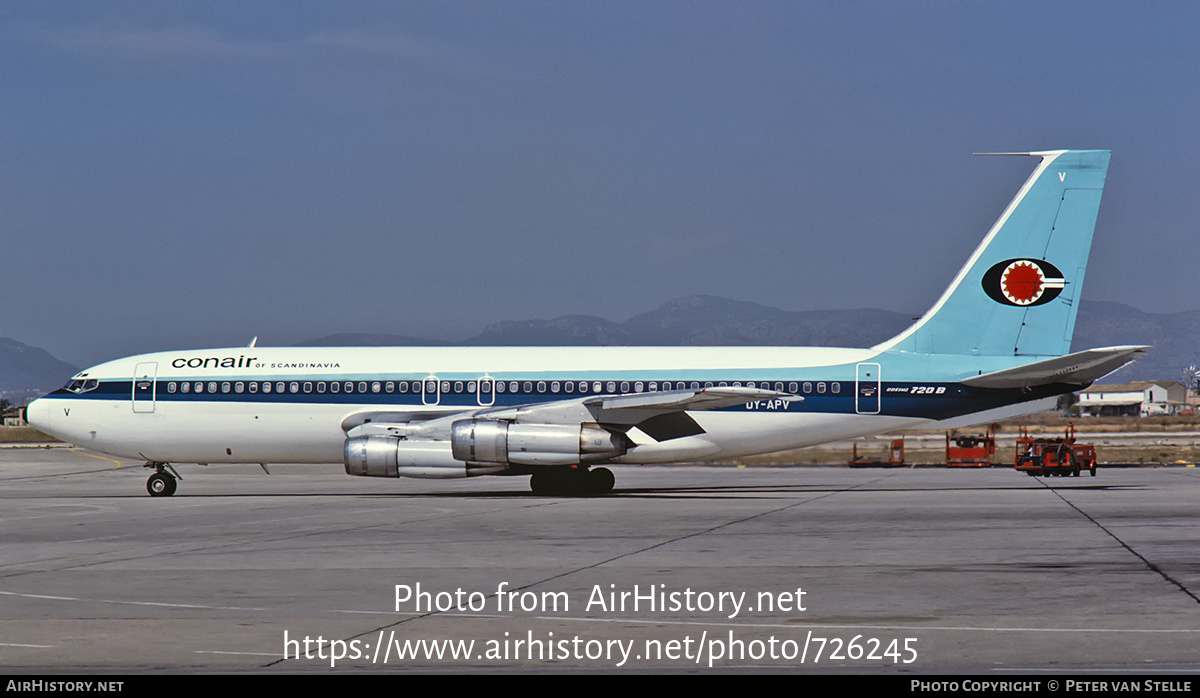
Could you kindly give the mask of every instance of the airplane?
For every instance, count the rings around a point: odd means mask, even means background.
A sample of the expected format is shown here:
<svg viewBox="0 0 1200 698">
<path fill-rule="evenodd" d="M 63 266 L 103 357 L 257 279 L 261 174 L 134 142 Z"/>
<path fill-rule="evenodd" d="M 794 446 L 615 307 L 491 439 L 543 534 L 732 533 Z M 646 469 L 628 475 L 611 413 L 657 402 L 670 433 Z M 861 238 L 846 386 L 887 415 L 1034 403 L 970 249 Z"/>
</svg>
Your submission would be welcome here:
<svg viewBox="0 0 1200 698">
<path fill-rule="evenodd" d="M 349 475 L 376 477 L 457 478 L 487 475 L 530 476 L 531 490 L 538 495 L 598 495 L 614 490 L 613 464 L 691 464 L 775 452 L 907 428 L 978 423 L 1046 409 L 1055 396 L 1079 390 L 1142 355 L 1147 346 L 1115 346 L 1069 353 L 1091 241 L 1110 158 L 1108 150 L 1055 150 L 997 154 L 1039 157 L 1036 168 L 933 307 L 902 333 L 871 348 L 783 347 L 614 347 L 278 348 L 257 346 L 144 354 L 103 363 L 76 374 L 67 385 L 27 405 L 28 423 L 64 441 L 117 457 L 141 459 L 153 471 L 146 486 L 151 496 L 170 496 L 177 490 L 175 463 L 238 463 L 267 465 L 281 463 L 341 463 Z"/>
</svg>

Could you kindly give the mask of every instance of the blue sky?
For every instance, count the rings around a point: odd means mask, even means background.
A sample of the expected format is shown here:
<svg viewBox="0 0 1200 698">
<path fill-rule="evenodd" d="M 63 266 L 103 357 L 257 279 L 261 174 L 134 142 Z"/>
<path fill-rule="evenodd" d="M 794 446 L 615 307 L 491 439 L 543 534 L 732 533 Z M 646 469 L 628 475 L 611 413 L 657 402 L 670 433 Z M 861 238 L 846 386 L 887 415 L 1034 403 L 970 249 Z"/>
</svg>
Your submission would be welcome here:
<svg viewBox="0 0 1200 698">
<path fill-rule="evenodd" d="M 1200 308 L 1196 271 L 1200 134 L 1200 11 L 1195 3 L 1015 2 L 635 2 L 63 3 L 7 2 L 0 6 L 0 204 L 8 301 L 0 332 L 80 364 L 150 350 L 240 344 L 258 334 L 263 344 L 286 344 L 335 332 L 381 332 L 460 340 L 494 321 L 586 313 L 619 321 L 679 296 L 708 293 L 794 310 L 870 307 L 920 314 L 933 302 L 1035 164 L 1032 159 L 971 157 L 972 152 L 1084 147 L 1114 150 L 1084 296 L 1161 312 Z"/>
</svg>

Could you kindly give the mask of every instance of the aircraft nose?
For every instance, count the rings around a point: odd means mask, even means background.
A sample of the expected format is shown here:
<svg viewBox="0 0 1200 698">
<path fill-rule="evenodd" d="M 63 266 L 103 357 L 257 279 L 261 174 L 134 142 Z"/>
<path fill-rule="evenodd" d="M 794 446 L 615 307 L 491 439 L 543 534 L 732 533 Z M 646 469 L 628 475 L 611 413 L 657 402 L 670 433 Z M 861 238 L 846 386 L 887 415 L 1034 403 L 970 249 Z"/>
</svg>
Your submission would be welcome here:
<svg viewBox="0 0 1200 698">
<path fill-rule="evenodd" d="M 48 424 L 49 411 L 44 399 L 39 399 L 31 402 L 23 408 L 23 417 L 28 424 L 44 431 Z"/>
</svg>

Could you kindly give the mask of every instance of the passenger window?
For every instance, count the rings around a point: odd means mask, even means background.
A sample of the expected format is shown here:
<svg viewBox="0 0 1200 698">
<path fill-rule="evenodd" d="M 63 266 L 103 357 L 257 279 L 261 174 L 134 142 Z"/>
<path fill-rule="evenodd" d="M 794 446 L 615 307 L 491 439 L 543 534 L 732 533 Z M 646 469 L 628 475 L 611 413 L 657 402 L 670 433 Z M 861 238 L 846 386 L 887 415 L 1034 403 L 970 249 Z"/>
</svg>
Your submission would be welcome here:
<svg viewBox="0 0 1200 698">
<path fill-rule="evenodd" d="M 495 391 L 498 393 L 504 393 L 506 390 L 506 384 L 502 381 L 497 381 L 495 387 Z"/>
<path fill-rule="evenodd" d="M 658 388 L 658 386 L 657 382 L 651 381 L 648 386 L 648 390 L 651 392 L 657 392 Z"/>
<path fill-rule="evenodd" d="M 477 393 L 477 383 L 474 381 L 470 381 L 467 383 L 466 392 L 469 393 Z"/>
<path fill-rule="evenodd" d="M 713 387 L 713 383 L 711 382 L 706 382 L 704 385 L 705 388 L 711 388 Z"/>
<path fill-rule="evenodd" d="M 217 392 L 217 383 L 214 381 L 207 383 L 207 390 L 209 393 L 213 393 Z"/>
<path fill-rule="evenodd" d="M 354 383 L 350 381 L 345 381 L 343 387 L 344 393 L 354 393 Z"/>
<path fill-rule="evenodd" d="M 543 394 L 546 392 L 547 384 L 543 381 L 539 381 L 537 384 L 537 391 L 539 394 Z"/>
<path fill-rule="evenodd" d="M 250 393 L 258 393 L 258 383 L 253 381 L 250 382 L 248 387 Z"/>
<path fill-rule="evenodd" d="M 644 383 L 640 381 L 634 384 L 634 392 L 639 393 L 643 392 L 644 388 Z"/>
<path fill-rule="evenodd" d="M 823 382 L 818 382 L 816 387 L 819 394 L 824 394 L 826 391 L 826 384 Z"/>
<path fill-rule="evenodd" d="M 398 392 L 403 393 L 408 392 L 408 384 L 405 380 L 398 383 L 397 388 Z"/>
<path fill-rule="evenodd" d="M 174 382 L 169 382 L 167 386 L 168 393 L 175 393 L 177 388 L 176 383 Z"/>
<path fill-rule="evenodd" d="M 331 393 L 339 393 L 341 387 L 340 383 L 335 381 L 330 383 L 330 389 Z"/>
<path fill-rule="evenodd" d="M 262 391 L 264 394 L 268 394 L 272 392 L 272 383 L 264 381 L 262 385 Z"/>
<path fill-rule="evenodd" d="M 312 392 L 313 387 L 313 383 L 307 381 L 303 383 L 303 392 L 307 394 Z"/>
<path fill-rule="evenodd" d="M 384 384 L 384 391 L 389 394 L 395 392 L 395 382 L 389 381 Z"/>
<path fill-rule="evenodd" d="M 221 387 L 221 393 L 229 393 L 232 387 L 229 382 L 222 382 Z"/>
<path fill-rule="evenodd" d="M 774 385 L 774 390 L 775 390 L 779 392 L 783 392 L 784 388 L 784 386 L 782 382 L 776 382 Z"/>
<path fill-rule="evenodd" d="M 454 388 L 453 392 L 457 394 L 463 392 L 463 382 L 457 380 L 454 384 Z"/>
<path fill-rule="evenodd" d="M 321 381 L 322 382 L 317 382 L 316 387 L 318 394 L 322 394 L 326 392 L 327 386 L 325 382 Z"/>
<path fill-rule="evenodd" d="M 371 383 L 371 393 L 377 393 L 381 392 L 382 388 L 382 384 L 377 381 Z"/>
<path fill-rule="evenodd" d="M 595 381 L 592 385 L 592 392 L 598 393 L 602 392 L 603 388 L 603 384 L 599 381 Z"/>
<path fill-rule="evenodd" d="M 281 382 L 276 382 L 275 387 L 275 393 L 281 393 L 285 392 L 286 387 L 285 383 L 280 381 Z"/>
<path fill-rule="evenodd" d="M 553 381 L 550 386 L 550 389 L 552 393 L 556 394 L 560 392 L 561 386 L 560 382 L 557 381 Z"/>
<path fill-rule="evenodd" d="M 803 393 L 807 394 L 812 392 L 812 382 L 803 382 Z"/>
<path fill-rule="evenodd" d="M 831 393 L 836 394 L 840 392 L 840 384 L 834 381 L 831 385 Z"/>
<path fill-rule="evenodd" d="M 531 381 L 525 381 L 522 386 L 524 394 L 529 394 L 533 392 L 533 386 Z"/>
<path fill-rule="evenodd" d="M 191 388 L 191 383 L 183 382 L 180 387 L 182 393 L 189 393 Z"/>
<path fill-rule="evenodd" d="M 299 393 L 299 382 L 291 382 L 289 387 L 290 393 Z"/>
<path fill-rule="evenodd" d="M 437 393 L 438 385 L 437 381 L 433 380 L 425 380 L 424 383 L 424 392 L 431 395 Z"/>
<path fill-rule="evenodd" d="M 509 393 L 516 393 L 520 390 L 518 384 L 515 380 L 508 383 L 509 387 Z"/>
<path fill-rule="evenodd" d="M 620 392 L 625 393 L 629 392 L 630 386 L 629 382 L 623 381 L 620 385 Z"/>
<path fill-rule="evenodd" d="M 239 394 L 243 393 L 245 389 L 245 384 L 242 382 L 236 382 L 234 385 L 234 391 Z"/>
<path fill-rule="evenodd" d="M 693 381 L 691 384 L 691 389 L 696 390 L 694 389 L 699 389 L 700 385 L 698 381 Z M 709 385 L 709 387 L 711 387 L 711 383 L 707 385 Z"/>
</svg>

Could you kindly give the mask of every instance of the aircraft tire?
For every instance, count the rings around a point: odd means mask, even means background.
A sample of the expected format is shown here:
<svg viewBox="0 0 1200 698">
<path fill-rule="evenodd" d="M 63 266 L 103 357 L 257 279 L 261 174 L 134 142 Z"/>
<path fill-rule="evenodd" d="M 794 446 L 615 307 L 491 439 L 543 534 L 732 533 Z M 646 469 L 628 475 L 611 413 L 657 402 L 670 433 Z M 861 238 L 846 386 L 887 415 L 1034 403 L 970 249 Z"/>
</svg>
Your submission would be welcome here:
<svg viewBox="0 0 1200 698">
<path fill-rule="evenodd" d="M 589 494 L 596 495 L 608 494 L 612 491 L 615 484 L 615 477 L 611 470 L 601 467 L 589 470 L 587 474 L 587 489 Z"/>
<path fill-rule="evenodd" d="M 147 490 L 151 497 L 164 497 L 171 496 L 176 492 L 177 486 L 177 482 L 175 478 L 163 473 L 156 473 L 151 475 L 147 482 Z"/>
<path fill-rule="evenodd" d="M 537 471 L 531 476 L 530 485 L 533 494 L 541 496 L 572 496 L 578 493 L 580 477 L 575 475 L 574 471 L 568 471 L 555 467 Z"/>
<path fill-rule="evenodd" d="M 532 474 L 530 480 L 530 488 L 533 494 L 541 496 L 553 495 L 555 489 L 554 474 L 547 471 L 540 471 Z"/>
<path fill-rule="evenodd" d="M 608 468 L 595 468 L 587 471 L 579 469 L 550 469 L 533 473 L 530 480 L 530 487 L 533 494 L 541 496 L 585 496 L 602 495 L 611 492 L 615 483 L 615 476 Z"/>
</svg>

